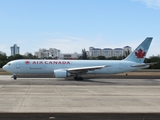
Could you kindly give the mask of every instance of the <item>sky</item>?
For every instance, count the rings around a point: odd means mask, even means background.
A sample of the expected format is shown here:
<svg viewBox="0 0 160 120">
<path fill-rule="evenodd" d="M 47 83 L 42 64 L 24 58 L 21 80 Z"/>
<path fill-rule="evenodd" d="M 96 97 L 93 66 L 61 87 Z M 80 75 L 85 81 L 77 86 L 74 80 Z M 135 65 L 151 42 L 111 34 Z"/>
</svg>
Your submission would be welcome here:
<svg viewBox="0 0 160 120">
<path fill-rule="evenodd" d="M 130 46 L 134 49 L 147 37 L 153 37 L 153 40 L 147 56 L 157 55 L 160 54 L 160 0 L 0 0 L 0 51 L 5 52 L 9 57 L 11 53 L 10 47 L 16 44 L 20 47 L 20 54 L 24 55 L 27 51 L 33 54 L 37 51 L 42 48 L 48 49 L 51 48 L 55 48 L 61 50 L 61 53 L 72 53 L 76 52 L 81 53 L 83 49 L 89 50 L 89 47 L 102 48 L 122 48 L 125 46 Z"/>
</svg>

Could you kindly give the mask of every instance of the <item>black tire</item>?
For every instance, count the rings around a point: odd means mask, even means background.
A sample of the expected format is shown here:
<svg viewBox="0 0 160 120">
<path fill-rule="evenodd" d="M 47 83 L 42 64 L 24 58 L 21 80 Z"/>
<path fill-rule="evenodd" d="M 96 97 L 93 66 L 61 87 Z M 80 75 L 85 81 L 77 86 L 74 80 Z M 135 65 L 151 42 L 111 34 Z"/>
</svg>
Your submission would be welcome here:
<svg viewBox="0 0 160 120">
<path fill-rule="evenodd" d="M 76 76 L 75 75 L 74 80 L 78 80 L 78 77 Z"/>
<path fill-rule="evenodd" d="M 18 79 L 16 78 L 18 77 L 14 76 L 14 80 Z"/>
<path fill-rule="evenodd" d="M 79 77 L 75 76 L 74 79 L 75 80 L 79 81 L 83 81 L 83 77 Z"/>
<path fill-rule="evenodd" d="M 83 81 L 83 77 L 79 77 L 79 80 Z"/>
</svg>

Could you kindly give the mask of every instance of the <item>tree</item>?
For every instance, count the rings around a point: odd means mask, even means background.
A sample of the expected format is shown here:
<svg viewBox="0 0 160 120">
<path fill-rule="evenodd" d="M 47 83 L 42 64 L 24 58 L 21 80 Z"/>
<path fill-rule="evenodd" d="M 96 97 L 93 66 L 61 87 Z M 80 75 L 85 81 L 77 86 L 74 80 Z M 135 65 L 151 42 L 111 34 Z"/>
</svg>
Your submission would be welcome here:
<svg viewBox="0 0 160 120">
<path fill-rule="evenodd" d="M 154 57 L 147 58 L 145 59 L 145 63 L 152 63 L 157 62 L 157 64 L 152 65 L 148 68 L 160 69 L 160 57 L 158 56 L 152 56 Z"/>
<path fill-rule="evenodd" d="M 30 53 L 29 54 L 24 56 L 24 59 L 38 59 L 38 58 Z"/>
<path fill-rule="evenodd" d="M 0 67 L 1 69 L 3 65 L 5 65 L 8 61 L 7 60 L 7 56 L 5 55 L 0 54 Z"/>
<path fill-rule="evenodd" d="M 124 58 L 125 58 L 132 52 L 128 50 L 129 51 L 124 51 L 123 59 Z"/>
<path fill-rule="evenodd" d="M 2 61 L 7 60 L 7 56 L 5 55 L 0 54 L 0 61 Z"/>
<path fill-rule="evenodd" d="M 24 56 L 19 54 L 16 54 L 14 57 L 15 61 L 17 59 L 24 59 Z"/>
<path fill-rule="evenodd" d="M 107 58 L 107 60 L 117 60 L 117 57 L 116 56 L 112 56 L 112 57 Z"/>
<path fill-rule="evenodd" d="M 82 55 L 78 58 L 80 59 L 84 59 L 84 60 L 88 59 L 87 53 L 85 49 L 86 48 L 82 49 Z"/>
<path fill-rule="evenodd" d="M 106 57 L 104 56 L 98 56 L 97 59 L 100 60 L 106 60 Z"/>
</svg>

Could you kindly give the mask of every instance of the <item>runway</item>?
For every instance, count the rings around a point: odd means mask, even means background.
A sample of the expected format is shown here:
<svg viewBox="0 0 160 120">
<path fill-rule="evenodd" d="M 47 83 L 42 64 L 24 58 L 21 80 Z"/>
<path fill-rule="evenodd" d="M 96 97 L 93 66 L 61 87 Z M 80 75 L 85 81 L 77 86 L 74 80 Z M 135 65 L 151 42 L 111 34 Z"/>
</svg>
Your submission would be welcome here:
<svg viewBox="0 0 160 120">
<path fill-rule="evenodd" d="M 91 86 L 100 85 L 107 86 L 111 85 L 112 86 L 121 85 L 134 86 L 132 85 L 139 86 L 148 86 L 146 85 L 154 86 L 158 86 L 160 85 L 160 78 L 159 76 L 153 77 L 146 77 L 149 79 L 145 79 L 142 77 L 140 77 L 144 79 L 138 79 L 134 77 L 127 78 L 127 79 L 123 77 L 124 78 L 118 78 L 117 76 L 112 79 L 110 77 L 106 78 L 106 77 L 94 78 L 95 77 L 90 78 L 86 78 L 82 81 L 77 81 L 72 78 L 66 78 L 68 79 L 60 78 L 19 78 L 16 80 L 12 80 L 14 79 L 10 77 L 13 75 L 0 75 L 0 85 L 64 85 L 69 85 L 73 86 L 74 85 L 81 86 L 86 86 L 90 85 Z M 159 79 L 157 79 L 158 77 Z"/>
<path fill-rule="evenodd" d="M 150 113 L 150 115 L 156 119 L 154 115 L 156 114 L 159 118 L 160 108 L 160 79 L 107 79 L 103 78 L 99 79 L 95 78 L 96 79 L 86 79 L 83 81 L 77 81 L 70 79 L 41 78 L 18 78 L 17 80 L 13 80 L 10 75 L 1 76 L 0 77 L 0 112 L 7 113 L 21 113 L 25 114 L 32 113 L 55 113 L 72 115 L 73 114 L 87 114 L 87 113 L 91 115 L 95 113 L 101 115 L 99 114 L 105 113 L 101 117 L 105 115 L 109 115 L 110 113 L 127 115 L 130 114 L 140 114 L 146 116 L 146 113 Z"/>
</svg>

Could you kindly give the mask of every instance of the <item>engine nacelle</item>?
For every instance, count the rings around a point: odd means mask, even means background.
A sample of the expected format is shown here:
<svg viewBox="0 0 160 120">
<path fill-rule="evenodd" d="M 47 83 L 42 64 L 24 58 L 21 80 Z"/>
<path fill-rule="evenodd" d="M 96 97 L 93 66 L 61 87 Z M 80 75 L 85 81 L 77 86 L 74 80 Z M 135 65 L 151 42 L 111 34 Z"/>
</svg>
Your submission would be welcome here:
<svg viewBox="0 0 160 120">
<path fill-rule="evenodd" d="M 60 70 L 54 70 L 55 79 L 56 78 L 65 78 L 71 75 L 70 74 L 70 73 L 65 70 L 64 70 L 58 69 Z"/>
</svg>

